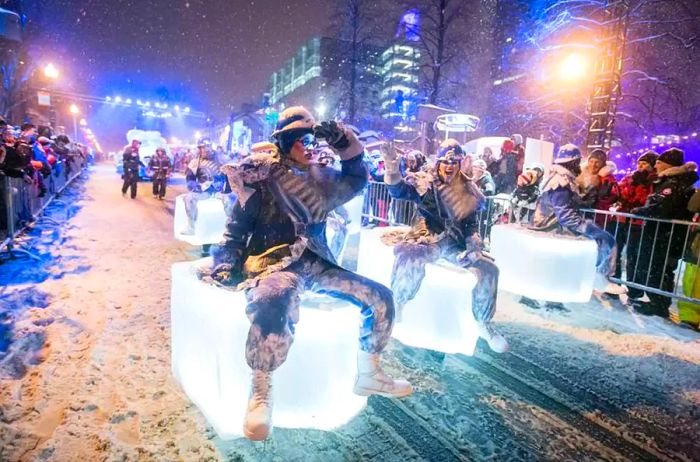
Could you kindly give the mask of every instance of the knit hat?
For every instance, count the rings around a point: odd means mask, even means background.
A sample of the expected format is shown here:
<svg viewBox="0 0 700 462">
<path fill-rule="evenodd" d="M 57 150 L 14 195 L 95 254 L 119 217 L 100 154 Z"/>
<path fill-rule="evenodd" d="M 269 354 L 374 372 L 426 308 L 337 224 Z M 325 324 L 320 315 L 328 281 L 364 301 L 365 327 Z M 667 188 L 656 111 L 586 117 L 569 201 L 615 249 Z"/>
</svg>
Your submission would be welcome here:
<svg viewBox="0 0 700 462">
<path fill-rule="evenodd" d="M 657 161 L 665 163 L 672 166 L 680 166 L 684 164 L 684 152 L 677 148 L 672 148 L 665 151 L 659 156 Z"/>
<path fill-rule="evenodd" d="M 643 161 L 648 163 L 652 167 L 654 167 L 656 162 L 659 157 L 657 153 L 652 150 L 648 150 L 650 151 L 647 151 L 643 154 L 637 159 L 637 162 Z"/>
<path fill-rule="evenodd" d="M 561 146 L 556 156 L 554 163 L 557 164 L 564 164 L 572 161 L 581 158 L 581 154 L 580 150 L 576 145 L 572 144 L 568 144 Z"/>
<path fill-rule="evenodd" d="M 484 170 L 488 169 L 487 168 L 486 162 L 482 159 L 477 159 L 473 161 L 472 167 L 478 167 Z"/>
<path fill-rule="evenodd" d="M 601 149 L 595 149 L 589 154 L 588 159 L 595 159 L 599 160 L 602 164 L 606 164 L 608 157 L 605 151 Z"/>
<path fill-rule="evenodd" d="M 522 145 L 523 143 L 523 136 L 519 134 L 514 134 L 511 136 L 511 140 L 515 143 L 516 147 L 518 145 Z"/>
</svg>

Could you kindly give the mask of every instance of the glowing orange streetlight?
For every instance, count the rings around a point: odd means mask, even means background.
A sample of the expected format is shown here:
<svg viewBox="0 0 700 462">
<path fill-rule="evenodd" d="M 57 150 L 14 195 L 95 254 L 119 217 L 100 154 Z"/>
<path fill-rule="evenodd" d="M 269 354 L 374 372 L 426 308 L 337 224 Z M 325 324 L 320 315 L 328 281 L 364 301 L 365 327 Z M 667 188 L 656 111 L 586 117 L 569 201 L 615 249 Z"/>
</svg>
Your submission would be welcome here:
<svg viewBox="0 0 700 462">
<path fill-rule="evenodd" d="M 578 81 L 586 77 L 590 69 L 590 64 L 587 58 L 581 54 L 573 53 L 564 58 L 559 65 L 558 73 L 561 80 L 572 82 L 574 81 Z"/>
<path fill-rule="evenodd" d="M 45 77 L 52 80 L 56 80 L 59 76 L 59 72 L 57 68 L 51 63 L 50 63 L 45 66 L 43 70 L 44 74 Z"/>
</svg>

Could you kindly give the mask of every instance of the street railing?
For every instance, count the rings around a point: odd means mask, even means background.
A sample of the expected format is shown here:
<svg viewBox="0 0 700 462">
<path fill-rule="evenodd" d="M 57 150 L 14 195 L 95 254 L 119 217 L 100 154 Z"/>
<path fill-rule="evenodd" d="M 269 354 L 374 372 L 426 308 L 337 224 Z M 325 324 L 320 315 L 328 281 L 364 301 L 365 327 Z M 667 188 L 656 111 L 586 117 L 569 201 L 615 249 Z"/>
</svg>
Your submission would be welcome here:
<svg viewBox="0 0 700 462">
<path fill-rule="evenodd" d="M 39 197 L 39 188 L 36 179 L 29 183 L 21 178 L 13 178 L 5 176 L 0 177 L 0 251 L 5 249 L 11 253 L 16 252 L 29 253 L 15 248 L 15 239 L 29 223 L 36 221 L 41 215 L 43 211 L 52 201 L 58 197 L 65 188 L 83 172 L 87 164 L 81 156 L 76 155 L 67 163 L 63 163 L 60 169 L 55 169 L 44 180 L 47 191 L 43 197 Z"/>
<path fill-rule="evenodd" d="M 626 213 L 588 209 L 583 209 L 584 216 L 608 232 L 615 238 L 618 248 L 617 269 L 612 281 L 628 286 L 631 295 L 642 297 L 643 293 L 668 297 L 687 302 L 700 303 L 700 224 L 691 221 L 669 220 L 639 216 Z M 410 225 L 416 209 L 415 204 L 409 201 L 392 199 L 385 183 L 371 182 L 365 192 L 365 206 L 363 210 L 363 223 L 373 222 L 381 226 Z M 477 214 L 479 232 L 488 248 L 492 226 L 499 224 L 519 223 L 527 227 L 532 221 L 535 206 L 517 207 L 508 195 L 486 197 L 485 204 Z"/>
</svg>

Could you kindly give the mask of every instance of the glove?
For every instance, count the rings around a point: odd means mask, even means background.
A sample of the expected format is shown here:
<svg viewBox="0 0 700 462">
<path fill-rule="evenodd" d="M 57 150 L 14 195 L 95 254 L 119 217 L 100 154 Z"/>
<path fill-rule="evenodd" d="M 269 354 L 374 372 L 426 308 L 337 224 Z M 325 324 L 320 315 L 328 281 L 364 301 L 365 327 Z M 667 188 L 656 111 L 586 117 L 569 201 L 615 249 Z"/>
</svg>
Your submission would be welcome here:
<svg viewBox="0 0 700 462">
<path fill-rule="evenodd" d="M 211 278 L 218 283 L 227 286 L 236 286 L 242 282 L 245 281 L 246 277 L 238 271 L 234 271 L 232 265 L 227 263 L 223 263 L 216 266 L 211 273 Z"/>
<path fill-rule="evenodd" d="M 319 139 L 324 139 L 328 142 L 329 146 L 335 149 L 342 150 L 347 149 L 350 143 L 342 127 L 338 125 L 336 121 L 325 121 L 313 127 L 315 137 Z"/>
<path fill-rule="evenodd" d="M 401 180 L 400 167 L 400 163 L 394 147 L 393 143 L 385 143 L 380 146 L 380 150 L 384 163 L 384 182 L 388 185 L 393 185 L 398 184 Z"/>
<path fill-rule="evenodd" d="M 339 156 L 340 160 L 349 160 L 359 155 L 364 151 L 364 147 L 352 130 L 334 121 L 324 122 L 314 127 L 314 133 L 317 138 L 326 140 L 335 154 Z"/>
<path fill-rule="evenodd" d="M 198 184 L 197 181 L 188 181 L 187 184 L 187 189 L 190 191 L 194 191 L 198 188 Z"/>
</svg>

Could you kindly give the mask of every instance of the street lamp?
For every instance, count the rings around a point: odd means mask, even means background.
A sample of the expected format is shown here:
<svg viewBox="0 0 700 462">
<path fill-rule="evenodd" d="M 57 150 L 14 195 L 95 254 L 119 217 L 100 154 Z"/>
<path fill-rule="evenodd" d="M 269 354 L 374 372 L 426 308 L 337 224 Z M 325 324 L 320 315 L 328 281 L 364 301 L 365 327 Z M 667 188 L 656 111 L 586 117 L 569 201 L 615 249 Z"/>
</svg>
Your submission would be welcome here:
<svg viewBox="0 0 700 462">
<path fill-rule="evenodd" d="M 559 76 L 561 80 L 571 82 L 580 80 L 586 76 L 589 70 L 589 63 L 586 57 L 580 54 L 572 53 L 564 58 L 561 62 L 559 68 Z"/>
<path fill-rule="evenodd" d="M 59 72 L 57 68 L 51 63 L 50 63 L 45 66 L 43 70 L 44 74 L 45 77 L 52 80 L 56 80 L 59 76 Z"/>
<path fill-rule="evenodd" d="M 77 105 L 73 103 L 69 106 L 69 111 L 73 117 L 74 135 L 73 142 L 77 142 L 78 138 L 77 120 L 77 116 L 80 112 L 80 111 Z"/>
</svg>

